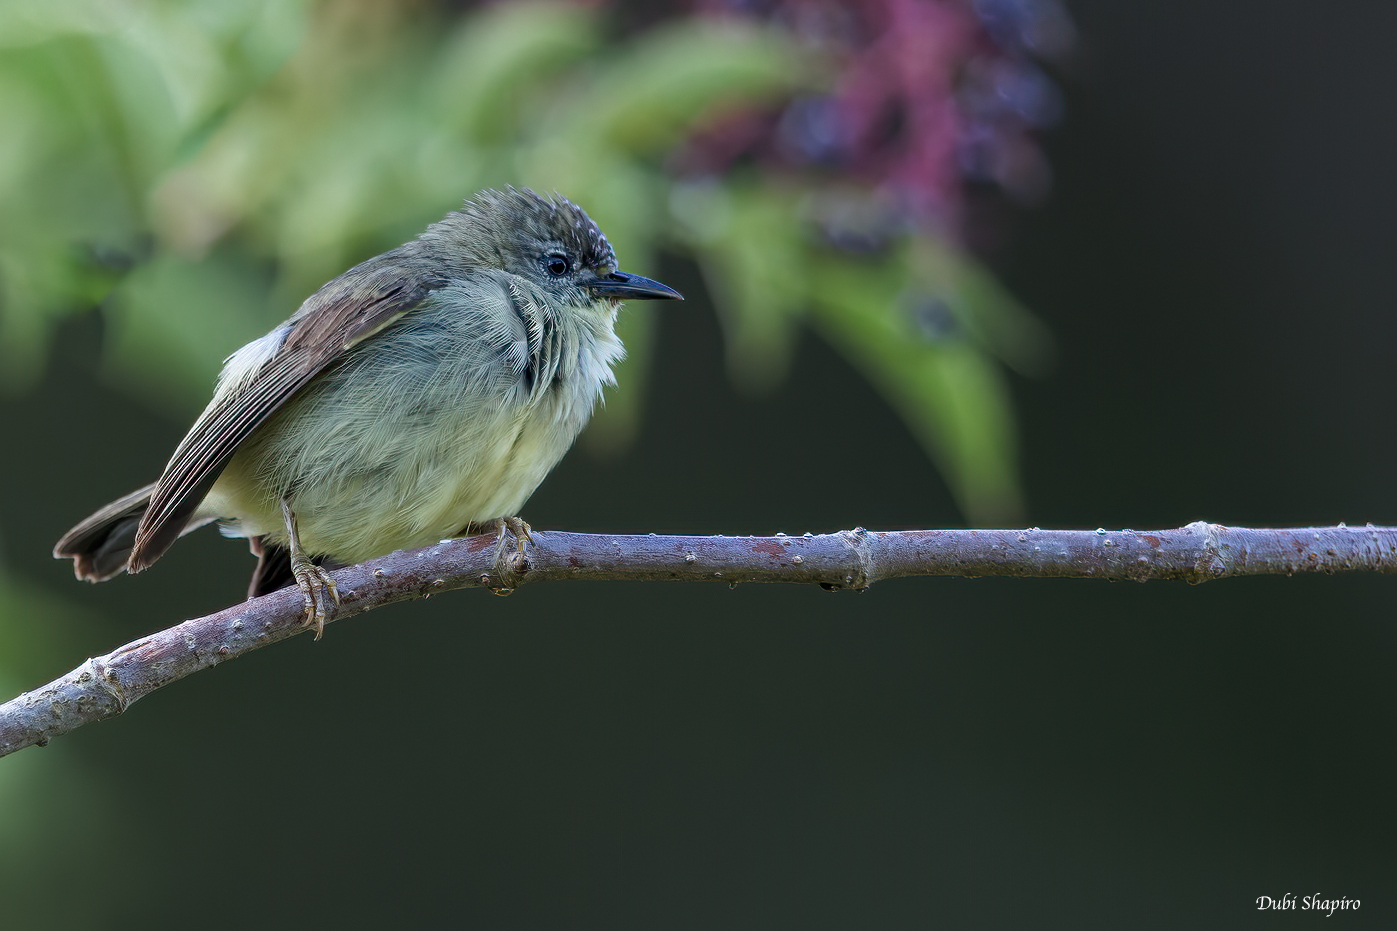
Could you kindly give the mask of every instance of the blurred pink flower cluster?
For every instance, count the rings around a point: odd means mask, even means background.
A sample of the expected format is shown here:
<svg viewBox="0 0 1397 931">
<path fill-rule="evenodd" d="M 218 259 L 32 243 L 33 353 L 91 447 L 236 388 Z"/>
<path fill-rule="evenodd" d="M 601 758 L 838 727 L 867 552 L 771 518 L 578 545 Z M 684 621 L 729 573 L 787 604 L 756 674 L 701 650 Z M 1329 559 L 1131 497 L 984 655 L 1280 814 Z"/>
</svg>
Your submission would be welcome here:
<svg viewBox="0 0 1397 931">
<path fill-rule="evenodd" d="M 675 156 L 673 168 L 683 176 L 714 174 L 752 163 L 765 172 L 818 172 L 835 184 L 847 178 L 873 197 L 856 210 L 856 223 L 832 218 L 823 224 L 834 243 L 854 250 L 874 247 L 889 234 L 909 227 L 962 239 L 966 190 L 972 185 L 992 187 L 1017 205 L 1033 205 L 1049 190 L 1050 170 L 1034 135 L 1061 118 L 1061 94 L 1040 63 L 1061 60 L 1073 44 L 1075 30 L 1059 0 L 703 0 L 696 11 L 702 16 L 755 18 L 787 31 L 832 68 L 825 91 L 794 97 L 779 104 L 730 113 L 698 133 Z M 847 220 L 851 209 L 835 211 Z"/>
</svg>

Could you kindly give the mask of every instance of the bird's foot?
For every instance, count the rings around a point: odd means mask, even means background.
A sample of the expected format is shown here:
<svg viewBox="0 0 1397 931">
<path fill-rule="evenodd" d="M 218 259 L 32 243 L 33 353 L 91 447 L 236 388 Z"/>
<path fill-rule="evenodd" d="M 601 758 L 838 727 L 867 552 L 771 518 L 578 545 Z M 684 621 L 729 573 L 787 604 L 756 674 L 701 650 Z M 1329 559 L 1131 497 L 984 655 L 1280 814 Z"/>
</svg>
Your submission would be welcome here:
<svg viewBox="0 0 1397 931">
<path fill-rule="evenodd" d="M 498 536 L 495 554 L 495 562 L 502 565 L 508 548 L 507 543 L 509 534 L 513 535 L 519 556 L 524 556 L 526 549 L 526 544 L 532 544 L 531 529 L 527 523 L 517 516 L 494 519 L 492 523 Z"/>
<path fill-rule="evenodd" d="M 305 610 L 304 625 L 315 627 L 315 641 L 322 638 L 325 625 L 341 602 L 337 585 L 326 569 L 312 561 L 302 548 L 296 518 L 288 499 L 281 498 L 281 507 L 288 539 L 287 549 L 292 573 L 302 594 Z"/>
<path fill-rule="evenodd" d="M 499 538 L 499 542 L 502 548 L 504 547 L 506 530 L 515 537 L 518 553 L 523 554 L 526 549 L 526 544 L 532 544 L 531 527 L 522 519 L 517 516 L 498 518 L 495 523 Z"/>
<path fill-rule="evenodd" d="M 495 595 L 505 596 L 513 592 L 513 588 L 505 580 L 526 569 L 528 562 L 526 551 L 526 544 L 533 544 L 531 529 L 527 523 L 517 516 L 496 519 L 494 523 L 498 534 L 498 541 L 494 553 L 495 573 L 495 585 L 482 579 Z M 507 534 L 513 534 L 518 552 L 510 553 L 507 544 Z"/>
<path fill-rule="evenodd" d="M 291 569 L 302 595 L 305 609 L 304 625 L 315 627 L 315 640 L 321 639 L 325 625 L 341 602 L 337 586 L 329 571 L 304 556 L 292 556 Z"/>
</svg>

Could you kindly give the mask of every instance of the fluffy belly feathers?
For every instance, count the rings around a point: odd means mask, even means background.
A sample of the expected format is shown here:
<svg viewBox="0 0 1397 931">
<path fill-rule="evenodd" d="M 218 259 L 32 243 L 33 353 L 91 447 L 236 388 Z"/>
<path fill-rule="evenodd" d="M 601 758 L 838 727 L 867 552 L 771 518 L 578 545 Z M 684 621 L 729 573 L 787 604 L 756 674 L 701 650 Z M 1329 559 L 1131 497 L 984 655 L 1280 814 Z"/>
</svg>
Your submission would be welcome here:
<svg viewBox="0 0 1397 931">
<path fill-rule="evenodd" d="M 396 325 L 407 332 L 390 344 L 373 340 L 358 349 L 348 364 L 326 374 L 274 416 L 238 450 L 198 511 L 202 517 L 221 517 L 227 534 L 286 542 L 279 498 L 290 500 L 305 551 L 348 564 L 457 535 L 468 525 L 516 515 L 532 492 L 567 451 L 587 420 L 622 351 L 606 318 L 595 331 L 581 334 L 542 370 L 533 369 L 522 329 L 459 330 L 424 324 L 418 340 L 414 321 Z"/>
<path fill-rule="evenodd" d="M 414 437 L 410 425 L 386 443 L 383 433 L 394 433 L 390 423 L 380 431 L 363 431 L 359 442 L 326 444 L 317 463 L 314 449 L 298 451 L 299 468 L 279 483 L 295 511 L 303 545 L 309 553 L 328 555 L 345 564 L 355 563 L 399 549 L 423 546 L 461 533 L 466 526 L 515 515 L 570 446 L 586 420 L 555 410 L 532 410 L 531 416 L 495 417 L 483 424 L 478 416 L 452 425 L 438 425 L 433 438 Z M 266 536 L 284 545 L 285 535 L 278 498 L 265 493 L 266 482 L 253 481 L 253 476 L 287 472 L 277 443 L 251 444 L 233 459 L 210 493 L 200 512 L 238 516 L 227 520 L 224 531 L 235 536 Z M 375 451 L 373 468 L 348 471 L 335 468 L 339 461 L 366 461 L 362 451 L 356 460 L 345 445 L 362 445 L 364 452 Z"/>
</svg>

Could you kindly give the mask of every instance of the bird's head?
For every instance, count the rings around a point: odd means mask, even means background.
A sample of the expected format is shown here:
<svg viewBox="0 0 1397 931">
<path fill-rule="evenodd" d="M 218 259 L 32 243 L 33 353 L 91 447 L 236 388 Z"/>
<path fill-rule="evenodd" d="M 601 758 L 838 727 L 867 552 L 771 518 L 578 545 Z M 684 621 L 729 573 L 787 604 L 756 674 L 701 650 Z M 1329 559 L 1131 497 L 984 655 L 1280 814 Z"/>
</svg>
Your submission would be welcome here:
<svg viewBox="0 0 1397 931">
<path fill-rule="evenodd" d="M 596 301 L 614 302 L 629 299 L 683 299 L 680 293 L 657 281 L 618 271 L 615 254 L 606 237 L 582 209 L 560 195 L 542 196 L 530 190 L 508 187 L 504 191 L 484 190 L 467 201 L 462 208 L 428 231 L 447 245 L 460 251 L 468 265 L 496 268 L 528 280 L 566 306 L 585 306 Z"/>
</svg>

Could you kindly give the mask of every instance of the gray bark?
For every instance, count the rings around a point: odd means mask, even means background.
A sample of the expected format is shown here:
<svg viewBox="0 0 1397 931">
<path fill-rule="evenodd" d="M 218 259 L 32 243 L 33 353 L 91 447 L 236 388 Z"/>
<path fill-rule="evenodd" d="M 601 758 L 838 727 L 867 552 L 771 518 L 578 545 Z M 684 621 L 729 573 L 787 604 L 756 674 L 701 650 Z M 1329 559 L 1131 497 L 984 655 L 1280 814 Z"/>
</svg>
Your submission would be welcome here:
<svg viewBox="0 0 1397 931">
<path fill-rule="evenodd" d="M 530 582 L 563 579 L 813 583 L 829 589 L 863 589 L 881 580 L 916 575 L 1055 577 L 1202 582 L 1234 576 L 1323 572 L 1397 572 L 1397 528 L 1372 526 L 1275 529 L 1248 529 L 1196 522 L 1181 528 L 1155 531 L 1009 530 L 921 530 L 874 532 L 858 529 L 823 535 L 757 537 L 621 535 L 534 532 L 526 553 L 500 547 L 494 535 L 450 540 L 415 551 L 402 551 L 333 573 L 343 600 L 331 621 L 348 618 L 383 605 L 469 587 L 486 587 L 503 594 Z M 0 756 L 116 715 L 147 694 L 185 676 L 306 631 L 300 591 L 291 587 L 155 633 L 88 661 L 49 684 L 0 705 Z"/>
</svg>

